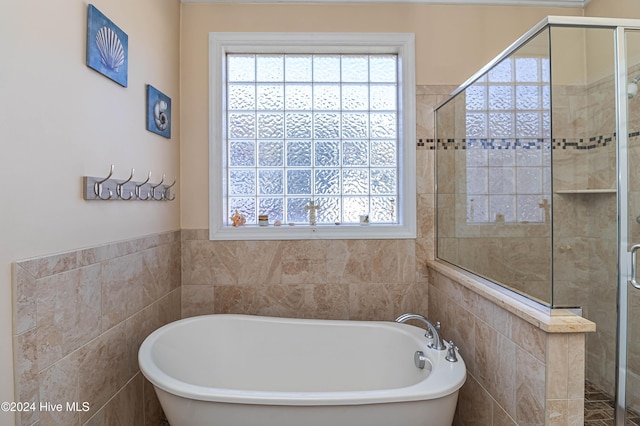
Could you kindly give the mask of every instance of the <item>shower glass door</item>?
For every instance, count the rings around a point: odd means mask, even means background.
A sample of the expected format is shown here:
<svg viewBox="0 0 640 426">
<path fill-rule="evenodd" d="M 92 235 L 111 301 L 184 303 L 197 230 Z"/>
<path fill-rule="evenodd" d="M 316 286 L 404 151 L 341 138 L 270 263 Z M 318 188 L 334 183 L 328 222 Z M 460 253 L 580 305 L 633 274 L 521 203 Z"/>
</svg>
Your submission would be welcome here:
<svg viewBox="0 0 640 426">
<path fill-rule="evenodd" d="M 621 173 L 626 171 L 626 181 L 623 173 L 621 175 L 621 192 L 626 184 L 627 205 L 626 228 L 624 229 L 625 218 L 621 218 L 620 236 L 629 240 L 620 242 L 626 247 L 623 256 L 631 251 L 636 251 L 635 256 L 640 266 L 640 250 L 634 248 L 640 244 L 640 93 L 638 93 L 638 84 L 640 80 L 640 30 L 625 30 L 623 44 L 626 48 L 624 52 L 619 51 L 625 64 L 620 71 L 626 78 L 622 80 L 618 95 L 623 99 L 619 105 L 621 110 L 619 128 L 622 151 L 625 145 L 623 139 L 627 138 L 626 151 L 619 152 L 620 164 Z M 640 424 L 640 283 L 640 272 L 635 271 L 635 277 L 631 277 L 627 280 L 621 278 L 620 309 L 621 313 L 620 330 L 621 337 L 619 348 L 620 361 L 619 368 L 620 373 L 618 390 L 624 394 L 624 401 L 620 400 L 617 407 L 617 425 L 632 424 Z M 626 262 L 620 261 L 623 267 Z M 624 274 L 622 267 L 620 272 Z"/>
</svg>

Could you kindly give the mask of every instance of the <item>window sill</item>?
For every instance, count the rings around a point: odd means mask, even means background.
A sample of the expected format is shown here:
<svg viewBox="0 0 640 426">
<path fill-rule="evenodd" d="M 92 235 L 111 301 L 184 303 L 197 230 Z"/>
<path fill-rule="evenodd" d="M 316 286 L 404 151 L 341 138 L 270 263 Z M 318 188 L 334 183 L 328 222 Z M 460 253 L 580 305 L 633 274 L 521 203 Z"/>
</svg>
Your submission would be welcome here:
<svg viewBox="0 0 640 426">
<path fill-rule="evenodd" d="M 398 225 L 379 225 L 371 224 L 369 225 L 323 225 L 311 226 L 307 225 L 257 226 L 225 227 L 217 229 L 210 229 L 209 240 L 290 240 L 313 239 L 416 239 L 416 232 L 415 227 Z"/>
</svg>

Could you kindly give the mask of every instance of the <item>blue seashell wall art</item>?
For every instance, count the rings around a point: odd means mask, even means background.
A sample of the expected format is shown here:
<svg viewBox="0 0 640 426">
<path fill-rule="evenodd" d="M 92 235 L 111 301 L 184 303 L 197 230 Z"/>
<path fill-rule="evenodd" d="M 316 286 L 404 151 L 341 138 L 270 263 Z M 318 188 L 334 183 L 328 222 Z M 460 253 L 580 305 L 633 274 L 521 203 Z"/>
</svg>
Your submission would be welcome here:
<svg viewBox="0 0 640 426">
<path fill-rule="evenodd" d="M 146 125 L 147 130 L 153 132 L 170 139 L 171 137 L 171 99 L 167 96 L 149 84 L 147 86 L 147 102 Z"/>
<path fill-rule="evenodd" d="M 122 86 L 127 87 L 128 81 L 128 36 L 118 27 L 95 7 L 89 3 L 87 18 L 86 65 L 113 80 Z"/>
</svg>

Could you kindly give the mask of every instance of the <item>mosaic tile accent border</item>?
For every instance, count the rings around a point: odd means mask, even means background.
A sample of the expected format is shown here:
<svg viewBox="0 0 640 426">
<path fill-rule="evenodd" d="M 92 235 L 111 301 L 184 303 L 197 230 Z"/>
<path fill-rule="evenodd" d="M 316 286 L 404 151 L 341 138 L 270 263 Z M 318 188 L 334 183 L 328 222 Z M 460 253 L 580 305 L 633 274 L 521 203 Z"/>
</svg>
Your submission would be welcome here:
<svg viewBox="0 0 640 426">
<path fill-rule="evenodd" d="M 569 149 L 588 150 L 606 146 L 615 141 L 617 135 L 614 134 L 610 135 L 602 135 L 595 137 L 574 139 L 562 138 L 554 138 L 550 139 L 544 138 L 532 139 L 512 138 L 473 138 L 451 139 L 418 139 L 417 147 L 425 146 L 425 141 L 430 150 L 437 146 L 441 149 L 448 150 L 466 150 L 471 145 L 475 147 L 479 146 L 485 149 L 515 149 L 519 148 L 528 149 L 542 149 L 548 144 L 553 149 Z M 640 132 L 629 133 L 629 138 L 639 136 Z"/>
<path fill-rule="evenodd" d="M 610 136 L 605 136 L 601 135 L 597 137 L 592 137 L 587 140 L 581 138 L 576 141 L 564 139 L 553 139 L 552 141 L 554 149 L 558 147 L 562 149 L 572 148 L 579 149 L 592 149 L 606 146 L 610 143 L 615 140 L 616 135 L 614 134 Z"/>
<path fill-rule="evenodd" d="M 519 148 L 528 149 L 542 149 L 544 145 L 549 143 L 548 139 L 466 139 L 447 139 L 446 141 L 442 139 L 438 139 L 438 147 L 445 149 L 467 149 L 471 147 L 475 148 L 490 149 L 515 149 Z"/>
<path fill-rule="evenodd" d="M 437 144 L 438 148 L 446 150 L 452 149 L 455 150 L 465 150 L 471 147 L 475 148 L 503 150 L 520 148 L 527 149 L 541 149 L 550 143 L 549 139 L 539 138 L 541 139 L 522 139 L 518 138 L 514 139 L 480 138 L 481 139 L 471 138 L 464 138 L 460 139 L 438 139 Z"/>
<path fill-rule="evenodd" d="M 519 148 L 530 149 L 541 149 L 545 144 L 550 142 L 553 149 L 569 149 L 588 150 L 607 146 L 616 141 L 616 133 L 609 135 L 600 135 L 595 137 L 574 139 L 564 138 L 553 138 L 549 140 L 545 138 L 531 139 L 517 138 L 513 139 L 509 138 L 473 138 L 451 139 L 427 139 L 421 138 L 417 140 L 417 147 L 433 150 L 437 146 L 442 149 L 449 150 L 465 150 L 471 144 L 479 144 L 486 149 L 515 149 Z M 640 137 L 640 131 L 629 132 L 629 139 Z"/>
</svg>

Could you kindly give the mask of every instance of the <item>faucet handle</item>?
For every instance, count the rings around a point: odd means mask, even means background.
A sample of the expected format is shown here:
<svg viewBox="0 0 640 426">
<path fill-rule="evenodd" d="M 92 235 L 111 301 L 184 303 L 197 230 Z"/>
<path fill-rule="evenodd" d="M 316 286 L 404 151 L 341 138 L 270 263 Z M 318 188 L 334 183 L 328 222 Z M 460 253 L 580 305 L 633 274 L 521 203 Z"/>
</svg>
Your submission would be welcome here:
<svg viewBox="0 0 640 426">
<path fill-rule="evenodd" d="M 428 327 L 427 327 L 425 335 L 426 338 L 430 339 L 434 339 L 434 336 L 430 328 Z M 436 331 L 440 332 L 441 327 L 441 323 L 438 321 L 437 321 L 434 327 L 435 327 Z"/>
<path fill-rule="evenodd" d="M 456 351 L 458 351 L 458 347 L 454 344 L 453 340 L 449 340 L 449 347 L 447 351 L 447 355 L 445 357 L 446 360 L 450 362 L 456 362 L 458 361 Z"/>
</svg>

